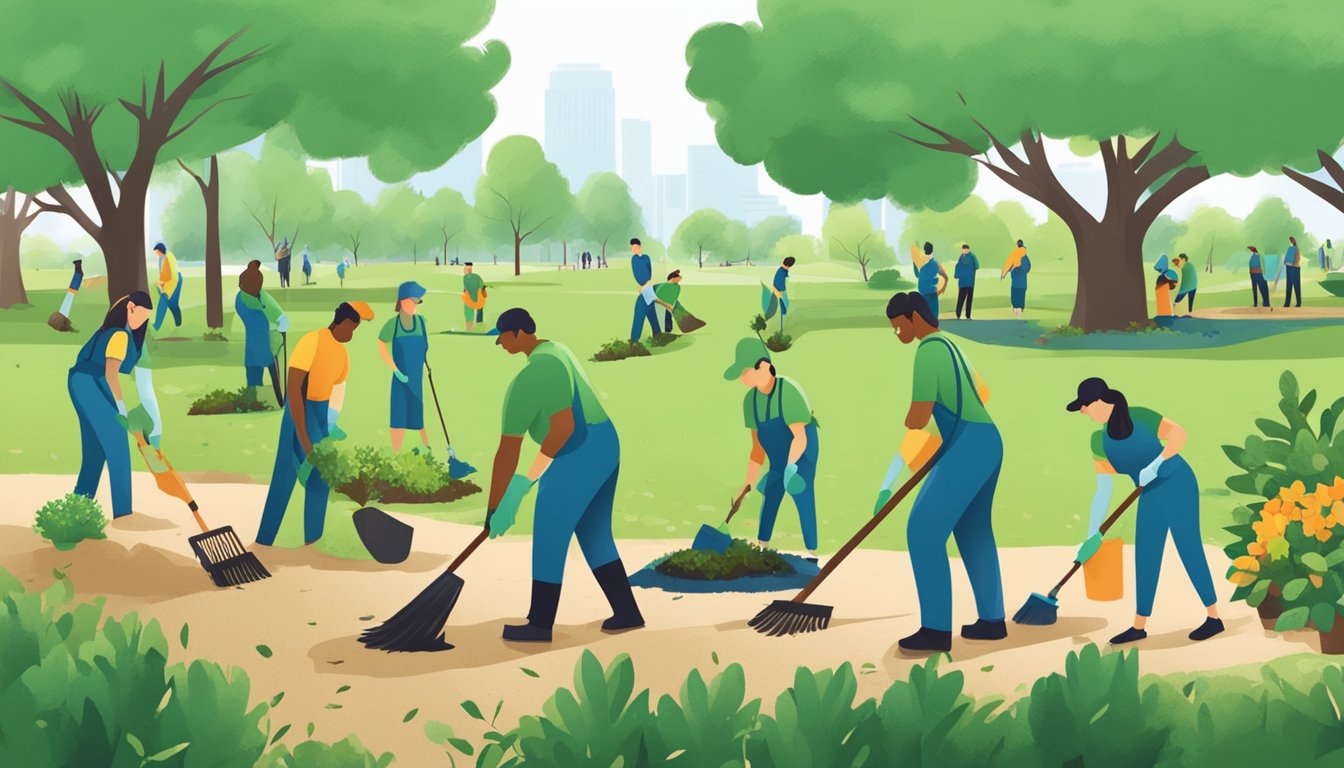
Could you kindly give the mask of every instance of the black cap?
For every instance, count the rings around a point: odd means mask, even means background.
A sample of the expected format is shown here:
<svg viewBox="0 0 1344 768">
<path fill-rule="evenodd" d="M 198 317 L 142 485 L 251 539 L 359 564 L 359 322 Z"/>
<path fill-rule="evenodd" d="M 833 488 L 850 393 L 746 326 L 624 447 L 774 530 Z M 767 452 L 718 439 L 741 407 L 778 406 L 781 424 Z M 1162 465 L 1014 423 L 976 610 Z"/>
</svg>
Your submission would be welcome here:
<svg viewBox="0 0 1344 768">
<path fill-rule="evenodd" d="M 1076 398 L 1065 407 L 1071 412 L 1077 412 L 1084 406 L 1102 399 L 1102 395 L 1109 391 L 1109 387 L 1103 379 L 1096 377 L 1092 377 L 1084 380 L 1078 385 Z"/>
<path fill-rule="evenodd" d="M 633 246 L 636 245 L 642 245 L 640 238 L 631 238 L 629 244 Z"/>
<path fill-rule="evenodd" d="M 524 308 L 512 308 L 505 311 L 498 316 L 495 327 L 487 335 L 499 337 L 504 333 L 513 332 L 521 332 L 535 335 L 536 325 L 534 320 Z M 498 337 L 495 344 L 499 343 Z"/>
</svg>

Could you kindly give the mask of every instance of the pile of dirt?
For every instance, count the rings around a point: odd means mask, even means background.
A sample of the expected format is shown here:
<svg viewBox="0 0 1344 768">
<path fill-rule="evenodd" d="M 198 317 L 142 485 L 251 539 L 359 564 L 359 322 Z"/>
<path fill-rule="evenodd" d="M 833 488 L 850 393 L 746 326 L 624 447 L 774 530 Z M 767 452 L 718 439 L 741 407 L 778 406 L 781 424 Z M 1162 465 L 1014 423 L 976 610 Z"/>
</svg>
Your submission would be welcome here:
<svg viewBox="0 0 1344 768">
<path fill-rule="evenodd" d="M 616 340 L 604 344 L 590 359 L 595 362 L 616 361 L 634 357 L 651 356 L 650 350 L 638 341 Z"/>
<path fill-rule="evenodd" d="M 725 551 L 685 549 L 671 553 L 654 566 L 659 573 L 676 578 L 703 580 L 733 580 L 751 576 L 789 574 L 795 573 L 795 569 L 775 550 L 756 547 L 741 539 L 734 539 Z"/>
</svg>

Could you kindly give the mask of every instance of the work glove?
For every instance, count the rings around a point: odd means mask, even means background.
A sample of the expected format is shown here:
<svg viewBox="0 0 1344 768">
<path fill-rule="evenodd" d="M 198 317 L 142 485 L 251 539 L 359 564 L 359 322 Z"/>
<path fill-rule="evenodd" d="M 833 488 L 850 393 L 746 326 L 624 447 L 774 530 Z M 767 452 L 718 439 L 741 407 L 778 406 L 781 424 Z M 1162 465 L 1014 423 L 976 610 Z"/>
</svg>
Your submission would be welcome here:
<svg viewBox="0 0 1344 768">
<path fill-rule="evenodd" d="M 404 384 L 408 383 L 408 376 L 399 370 L 394 368 L 394 376 L 400 383 Z"/>
<path fill-rule="evenodd" d="M 309 479 L 315 470 L 307 457 L 305 458 L 298 467 L 297 474 L 300 484 L 306 485 Z"/>
<path fill-rule="evenodd" d="M 149 444 L 156 450 L 160 450 L 161 446 L 162 438 L 161 434 L 151 434 L 148 439 Z"/>
<path fill-rule="evenodd" d="M 874 505 L 873 512 L 874 516 L 878 515 L 886 504 L 893 496 L 893 491 L 889 488 L 883 488 L 878 494 Z"/>
<path fill-rule="evenodd" d="M 487 515 L 487 526 L 490 531 L 490 538 L 496 538 L 504 534 L 515 522 L 518 510 L 522 501 L 535 483 L 522 474 L 515 474 L 511 479 L 497 508 Z"/>
<path fill-rule="evenodd" d="M 783 481 L 785 489 L 790 495 L 796 495 L 805 491 L 807 487 L 806 480 L 798 474 L 798 468 L 796 463 L 791 463 L 786 466 L 783 475 Z"/>
<path fill-rule="evenodd" d="M 770 477 L 769 471 L 759 478 L 753 489 L 755 492 L 763 496 L 766 494 L 766 487 L 769 483 Z"/>
<path fill-rule="evenodd" d="M 117 411 L 116 419 L 119 425 L 124 429 L 128 429 L 128 410 L 125 402 L 121 400 L 117 400 L 115 403 Z"/>
<path fill-rule="evenodd" d="M 1166 459 L 1160 455 L 1154 460 L 1139 473 L 1138 482 L 1141 487 L 1146 487 L 1157 479 L 1159 470 Z"/>
<path fill-rule="evenodd" d="M 286 333 L 289 326 L 289 321 L 286 314 L 281 314 L 277 321 L 277 331 L 281 333 Z"/>
<path fill-rule="evenodd" d="M 328 438 L 338 441 L 345 440 L 348 434 L 337 425 L 337 420 L 339 416 L 339 410 L 332 408 L 328 408 Z"/>
</svg>

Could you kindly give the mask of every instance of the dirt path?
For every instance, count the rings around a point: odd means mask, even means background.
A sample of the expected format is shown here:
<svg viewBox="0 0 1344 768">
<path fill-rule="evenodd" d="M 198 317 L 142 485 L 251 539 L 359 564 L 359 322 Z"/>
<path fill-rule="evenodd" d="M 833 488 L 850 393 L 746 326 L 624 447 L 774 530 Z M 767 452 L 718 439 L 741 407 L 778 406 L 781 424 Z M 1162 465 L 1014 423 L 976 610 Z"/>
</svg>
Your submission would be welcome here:
<svg viewBox="0 0 1344 768">
<path fill-rule="evenodd" d="M 73 486 L 71 476 L 3 475 L 0 485 L 8 503 L 0 511 L 0 564 L 36 589 L 50 583 L 52 568 L 65 568 L 81 596 L 105 595 L 112 614 L 134 611 L 158 619 L 171 639 L 185 621 L 191 625 L 190 654 L 246 668 L 257 701 L 285 690 L 285 700 L 271 713 L 275 726 L 294 722 L 293 735 L 315 721 L 317 737 L 334 740 L 354 731 L 373 749 L 395 751 L 401 765 L 434 765 L 441 756 L 422 736 L 425 720 L 446 720 L 468 735 L 477 731 L 458 704 L 474 698 L 487 713 L 503 698 L 502 725 L 535 711 L 557 686 L 571 685 L 574 662 L 585 647 L 606 661 L 624 651 L 635 659 L 639 686 L 674 694 L 691 667 L 713 674 L 711 655 L 746 666 L 750 695 L 772 698 L 790 684 L 796 666 L 876 665 L 860 678 L 860 696 L 876 696 L 917 661 L 896 656 L 896 640 L 919 625 L 909 560 L 903 552 L 859 551 L 817 592 L 816 601 L 835 605 L 835 620 L 826 632 L 781 639 L 761 637 L 745 621 L 778 594 L 680 596 L 657 591 L 638 591 L 649 628 L 614 637 L 598 631 L 607 609 L 576 548 L 571 553 L 555 642 L 548 646 L 504 645 L 499 638 L 500 625 L 527 612 L 529 539 L 508 537 L 487 543 L 461 571 L 468 585 L 451 619 L 447 637 L 458 648 L 437 654 L 390 655 L 366 650 L 354 641 L 361 629 L 384 619 L 420 590 L 476 532 L 468 527 L 413 518 L 416 554 L 399 567 L 338 560 L 316 552 L 251 546 L 275 577 L 240 589 L 215 590 L 192 558 L 186 540 L 193 530 L 179 503 L 158 494 L 149 475 L 136 473 L 137 515 L 108 529 L 109 540 L 83 543 L 71 552 L 56 552 L 30 530 L 34 509 Z M 1059 623 L 1049 627 L 1011 627 L 1009 640 L 992 644 L 957 641 L 950 666 L 964 672 L 972 692 L 1017 695 L 1037 676 L 1062 669 L 1066 652 L 1087 643 L 1103 643 L 1132 617 L 1132 597 L 1109 603 L 1089 602 L 1079 582 L 1066 589 Z M 1263 631 L 1254 612 L 1243 604 L 1223 605 L 1230 632 L 1204 644 L 1190 644 L 1184 635 L 1203 615 L 1173 551 L 1168 551 L 1151 637 L 1142 644 L 1144 672 L 1203 671 L 1319 649 L 1315 633 L 1274 634 Z M 1002 550 L 1006 603 L 1011 614 L 1032 591 L 1048 590 L 1072 558 L 1067 548 L 1018 548 Z M 250 541 L 266 489 L 256 484 L 198 484 L 193 488 L 212 525 L 231 524 Z M 625 562 L 636 568 L 685 541 L 630 540 L 620 543 Z M 956 618 L 972 620 L 973 605 L 960 563 L 953 563 Z M 1223 555 L 1207 548 L 1216 577 L 1222 573 Z M 254 648 L 264 643 L 275 655 L 264 660 Z M 1126 554 L 1127 588 L 1132 588 L 1131 554 Z M 421 713 L 408 725 L 401 718 L 414 707 Z M 1218 580 L 1224 598 L 1232 587 Z"/>
<path fill-rule="evenodd" d="M 1194 317 L 1209 319 L 1225 319 L 1288 320 L 1344 318 L 1344 306 L 1309 306 L 1285 308 L 1275 304 L 1272 308 L 1243 306 L 1239 307 L 1218 307 L 1197 309 L 1193 314 Z"/>
</svg>

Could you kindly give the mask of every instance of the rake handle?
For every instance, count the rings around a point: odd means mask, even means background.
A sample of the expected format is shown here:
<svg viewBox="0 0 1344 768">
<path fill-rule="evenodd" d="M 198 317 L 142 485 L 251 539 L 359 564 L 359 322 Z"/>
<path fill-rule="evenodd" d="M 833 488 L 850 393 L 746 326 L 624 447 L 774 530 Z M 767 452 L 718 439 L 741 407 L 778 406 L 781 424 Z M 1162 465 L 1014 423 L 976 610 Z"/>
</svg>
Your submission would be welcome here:
<svg viewBox="0 0 1344 768">
<path fill-rule="evenodd" d="M 446 570 L 446 572 L 453 572 L 484 542 L 489 536 L 489 528 L 482 530 L 453 561 Z"/>
<path fill-rule="evenodd" d="M 432 397 L 445 439 L 446 444 L 451 450 L 451 443 L 446 426 L 446 422 L 442 413 L 433 378 L 432 370 L 426 358 L 425 367 Z"/>
<path fill-rule="evenodd" d="M 751 486 L 745 486 L 739 494 L 733 501 L 731 505 L 730 510 L 724 521 L 724 525 L 729 524 L 731 520 L 738 511 L 744 499 L 751 489 Z"/>
<path fill-rule="evenodd" d="M 790 602 L 803 603 L 840 564 L 844 559 L 865 540 L 924 478 L 934 465 L 936 458 L 918 469 L 901 487 L 896 493 L 854 536 L 849 539 L 825 565 L 821 570 Z"/>
<path fill-rule="evenodd" d="M 1143 486 L 1137 486 L 1125 499 L 1106 519 L 1098 529 L 1098 533 L 1104 535 L 1122 515 L 1137 499 L 1143 490 Z M 1067 573 L 1054 587 L 1049 593 L 1049 597 L 1054 599 L 1065 585 L 1076 573 L 1082 567 L 1082 561 L 1075 560 Z"/>
</svg>

